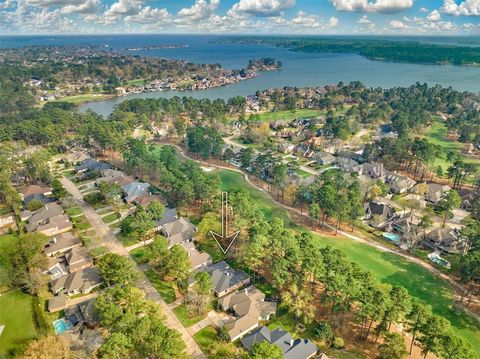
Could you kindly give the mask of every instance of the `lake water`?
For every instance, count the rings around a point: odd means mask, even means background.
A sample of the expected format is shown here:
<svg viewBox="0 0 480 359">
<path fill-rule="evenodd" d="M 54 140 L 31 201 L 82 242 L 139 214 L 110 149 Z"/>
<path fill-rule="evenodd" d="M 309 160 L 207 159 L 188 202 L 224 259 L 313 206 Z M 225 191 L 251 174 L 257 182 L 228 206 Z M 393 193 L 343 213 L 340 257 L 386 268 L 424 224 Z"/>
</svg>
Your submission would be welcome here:
<svg viewBox="0 0 480 359">
<path fill-rule="evenodd" d="M 129 53 L 141 55 L 183 59 L 197 63 L 220 63 L 223 67 L 231 69 L 244 67 L 251 58 L 272 57 L 281 61 L 284 67 L 279 71 L 262 73 L 256 78 L 228 86 L 199 91 L 166 91 L 138 94 L 89 103 L 80 106 L 81 112 L 90 109 L 107 116 L 116 104 L 131 98 L 140 98 L 184 96 L 191 96 L 197 98 L 228 98 L 239 95 L 245 96 L 266 88 L 290 86 L 302 87 L 309 86 L 320 86 L 328 84 L 358 80 L 369 86 L 388 88 L 396 86 L 409 86 L 416 82 L 441 85 L 446 87 L 450 86 L 458 90 L 476 92 L 480 92 L 480 68 L 464 67 L 448 65 L 429 65 L 372 61 L 360 56 L 351 54 L 322 54 L 293 52 L 286 49 L 263 45 L 250 45 L 215 43 L 217 36 L 165 35 L 104 35 L 100 36 L 76 36 L 0 37 L 0 47 L 13 47 L 33 45 L 102 45 L 116 49 L 156 45 L 189 45 L 182 48 L 129 51 Z M 479 46 L 480 39 L 473 37 L 471 38 L 433 38 L 423 38 L 422 41 L 451 43 L 456 42 Z"/>
</svg>

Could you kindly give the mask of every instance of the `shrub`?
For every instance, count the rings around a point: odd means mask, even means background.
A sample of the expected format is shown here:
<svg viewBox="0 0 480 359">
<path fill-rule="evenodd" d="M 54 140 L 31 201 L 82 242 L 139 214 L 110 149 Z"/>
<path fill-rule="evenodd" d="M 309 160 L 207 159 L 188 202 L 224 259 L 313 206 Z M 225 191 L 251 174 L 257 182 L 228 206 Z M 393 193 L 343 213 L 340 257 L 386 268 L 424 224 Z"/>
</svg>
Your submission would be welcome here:
<svg viewBox="0 0 480 359">
<path fill-rule="evenodd" d="M 99 203 L 103 201 L 104 200 L 104 196 L 99 192 L 92 192 L 94 193 L 89 193 L 84 196 L 84 200 L 91 205 L 94 205 Z"/>
<path fill-rule="evenodd" d="M 325 322 L 320 322 L 315 326 L 314 333 L 315 339 L 322 341 L 326 341 L 324 342 L 329 346 L 330 346 L 334 337 L 334 335 L 331 327 L 329 323 Z"/>
<path fill-rule="evenodd" d="M 336 349 L 342 349 L 344 346 L 344 342 L 343 338 L 339 337 L 335 337 L 333 341 L 333 347 Z"/>
<path fill-rule="evenodd" d="M 225 327 L 222 327 L 217 330 L 217 335 L 219 340 L 225 343 L 227 343 L 230 341 L 230 337 L 228 331 Z"/>
</svg>

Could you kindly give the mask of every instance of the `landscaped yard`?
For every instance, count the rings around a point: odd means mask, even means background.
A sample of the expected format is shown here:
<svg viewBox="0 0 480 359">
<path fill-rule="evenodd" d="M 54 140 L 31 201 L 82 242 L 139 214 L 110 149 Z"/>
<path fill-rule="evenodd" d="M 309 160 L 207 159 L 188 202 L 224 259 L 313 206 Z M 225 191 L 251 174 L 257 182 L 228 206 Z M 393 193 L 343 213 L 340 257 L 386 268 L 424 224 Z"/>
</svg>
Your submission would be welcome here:
<svg viewBox="0 0 480 359">
<path fill-rule="evenodd" d="M 443 316 L 451 322 L 454 332 L 470 342 L 479 353 L 480 351 L 480 325 L 474 318 L 460 310 L 453 309 L 453 291 L 448 283 L 438 278 L 426 269 L 419 265 L 402 258 L 394 254 L 383 252 L 367 245 L 342 237 L 328 237 L 316 236 L 321 243 L 340 249 L 345 252 L 350 259 L 359 264 L 361 268 L 370 270 L 381 282 L 405 287 L 411 295 L 431 305 L 435 313 Z M 286 224 L 301 230 L 306 229 L 292 223 L 287 211 L 271 201 L 266 193 L 255 189 L 245 182 L 240 174 L 225 170 L 219 171 L 222 181 L 222 190 L 233 190 L 244 188 L 254 197 L 258 206 L 265 214 L 267 218 L 277 217 L 283 219 Z"/>
<path fill-rule="evenodd" d="M 81 211 L 80 207 L 71 207 L 66 210 L 66 213 L 71 217 L 80 216 L 78 215 L 82 214 L 82 209 Z"/>
<path fill-rule="evenodd" d="M 81 104 L 87 102 L 94 101 L 98 101 L 111 96 L 112 95 L 100 94 L 84 94 L 82 95 L 77 95 L 64 97 L 60 99 L 59 99 L 55 101 L 69 102 L 75 104 Z"/>
<path fill-rule="evenodd" d="M 109 223 L 114 221 L 120 218 L 120 214 L 115 212 L 116 213 L 112 213 L 106 216 L 102 217 L 102 219 L 105 223 Z"/>
<path fill-rule="evenodd" d="M 158 274 L 153 269 L 149 269 L 146 273 L 146 275 L 149 280 L 165 301 L 169 304 L 176 300 L 175 290 L 172 283 L 167 282 L 162 280 Z"/>
<path fill-rule="evenodd" d="M 212 357 L 214 353 L 219 355 L 217 357 L 229 358 L 227 357 L 238 357 L 238 353 L 239 354 L 244 351 L 244 350 L 236 346 L 232 343 L 226 343 L 219 341 L 216 330 L 213 326 L 207 326 L 195 334 L 193 337 L 202 350 L 207 356 Z"/>
<path fill-rule="evenodd" d="M 209 309 L 207 309 L 206 313 L 199 315 L 191 317 L 189 316 L 187 306 L 183 304 L 182 305 L 175 307 L 173 311 L 184 327 L 189 327 L 197 323 L 206 317 Z"/>
<path fill-rule="evenodd" d="M 3 332 L 0 336 L 0 356 L 8 354 L 12 350 L 18 347 L 37 336 L 37 331 L 35 324 L 33 309 L 32 297 L 18 290 L 13 292 L 0 296 L 0 324 L 5 326 Z"/>
</svg>

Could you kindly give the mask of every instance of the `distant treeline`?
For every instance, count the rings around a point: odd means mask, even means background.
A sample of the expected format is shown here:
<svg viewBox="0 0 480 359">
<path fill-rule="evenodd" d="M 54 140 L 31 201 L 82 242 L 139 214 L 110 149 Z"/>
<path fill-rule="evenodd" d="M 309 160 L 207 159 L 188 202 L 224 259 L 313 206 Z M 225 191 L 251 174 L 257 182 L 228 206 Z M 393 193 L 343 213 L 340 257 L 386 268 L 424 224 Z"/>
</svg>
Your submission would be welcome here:
<svg viewBox="0 0 480 359">
<path fill-rule="evenodd" d="M 288 48 L 294 51 L 326 53 L 351 53 L 360 55 L 372 59 L 396 62 L 427 63 L 442 64 L 469 65 L 480 65 L 480 47 L 474 47 L 434 44 L 411 41 L 401 41 L 374 39 L 314 38 L 290 38 L 268 37 L 256 37 L 252 38 L 229 38 L 227 41 L 238 43 L 246 43 L 269 44 Z"/>
</svg>

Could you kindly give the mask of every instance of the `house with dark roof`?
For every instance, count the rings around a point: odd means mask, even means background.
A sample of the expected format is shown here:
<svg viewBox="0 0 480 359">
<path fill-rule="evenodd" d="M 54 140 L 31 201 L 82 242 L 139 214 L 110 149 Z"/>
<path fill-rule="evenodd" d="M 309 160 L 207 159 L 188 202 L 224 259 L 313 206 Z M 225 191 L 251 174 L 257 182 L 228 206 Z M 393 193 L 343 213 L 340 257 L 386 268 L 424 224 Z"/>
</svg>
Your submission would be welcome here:
<svg viewBox="0 0 480 359">
<path fill-rule="evenodd" d="M 277 303 L 273 302 L 265 301 L 265 294 L 251 284 L 246 288 L 242 289 L 219 298 L 218 302 L 223 311 L 232 313 L 234 315 L 233 319 L 225 323 L 224 327 L 226 328 L 232 342 L 240 338 L 258 326 L 260 320 L 269 320 L 271 316 L 276 313 Z"/>
<path fill-rule="evenodd" d="M 465 253 L 468 249 L 467 241 L 460 236 L 460 230 L 448 227 L 443 228 L 437 228 L 433 230 L 426 234 L 423 244 L 427 247 L 445 254 L 461 254 Z"/>
<path fill-rule="evenodd" d="M 75 170 L 77 174 L 86 173 L 84 172 L 93 171 L 99 171 L 112 168 L 113 167 L 109 164 L 105 162 L 101 161 L 97 161 L 96 159 L 92 158 L 87 158 L 74 167 Z"/>
<path fill-rule="evenodd" d="M 250 283 L 250 278 L 246 272 L 242 271 L 237 271 L 230 267 L 228 263 L 224 261 L 220 261 L 220 262 L 213 264 L 208 265 L 200 269 L 200 271 L 204 271 L 209 274 L 212 279 L 212 282 L 215 294 L 219 297 L 224 296 Z"/>
<path fill-rule="evenodd" d="M 43 194 L 44 196 L 48 196 L 52 194 L 52 188 L 49 187 L 44 185 L 27 185 L 20 191 L 20 195 L 23 201 L 27 196 L 34 194 Z"/>
<path fill-rule="evenodd" d="M 377 201 L 371 201 L 365 204 L 365 215 L 364 219 L 368 222 L 369 225 L 375 228 L 380 228 L 384 226 L 386 222 L 392 219 L 395 213 L 395 209 L 387 204 Z"/>
<path fill-rule="evenodd" d="M 252 333 L 244 337 L 241 342 L 248 351 L 251 351 L 254 345 L 266 341 L 271 344 L 277 345 L 282 350 L 284 359 L 307 359 L 312 358 L 316 355 L 318 350 L 315 344 L 311 340 L 299 338 L 294 339 L 291 334 L 278 328 L 271 330 L 264 326 L 263 327 L 255 329 Z"/>
<path fill-rule="evenodd" d="M 149 191 L 150 185 L 149 183 L 135 181 L 130 183 L 123 186 L 122 187 L 123 190 L 125 194 L 124 198 L 127 203 L 130 203 L 134 201 L 141 196 L 150 195 Z"/>
<path fill-rule="evenodd" d="M 34 193 L 25 197 L 23 201 L 24 201 L 25 207 L 28 207 L 29 203 L 33 201 L 37 201 L 41 203 L 42 205 L 46 205 L 46 204 L 55 202 L 57 200 L 54 198 L 45 196 L 43 193 Z"/>
</svg>

